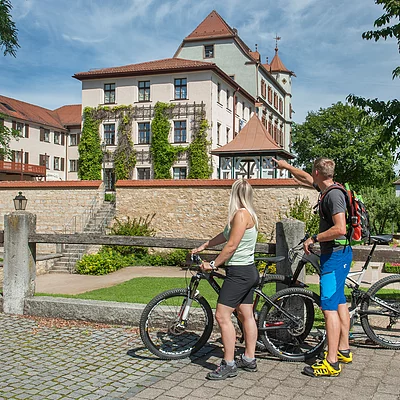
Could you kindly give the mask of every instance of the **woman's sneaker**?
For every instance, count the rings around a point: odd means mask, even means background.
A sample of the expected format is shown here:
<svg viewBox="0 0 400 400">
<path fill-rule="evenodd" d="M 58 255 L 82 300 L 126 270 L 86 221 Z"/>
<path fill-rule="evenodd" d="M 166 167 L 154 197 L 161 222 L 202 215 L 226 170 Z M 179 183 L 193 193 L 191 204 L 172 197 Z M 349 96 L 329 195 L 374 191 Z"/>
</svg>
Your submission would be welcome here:
<svg viewBox="0 0 400 400">
<path fill-rule="evenodd" d="M 346 352 L 338 350 L 337 354 L 337 358 L 339 362 L 346 364 L 352 363 L 353 359 L 353 355 L 351 351 L 346 351 Z M 326 359 L 327 355 L 327 351 L 324 352 L 324 356 Z"/>
<path fill-rule="evenodd" d="M 212 380 L 224 380 L 224 379 L 237 376 L 238 372 L 236 364 L 232 366 L 227 365 L 226 361 L 222 360 L 220 365 L 215 371 L 209 372 L 206 376 L 207 379 Z"/>
<path fill-rule="evenodd" d="M 236 364 L 237 368 L 240 368 L 246 371 L 251 372 L 257 372 L 257 364 L 256 359 L 255 359 L 251 361 L 250 362 L 245 360 L 243 357 L 243 355 L 239 356 L 241 357 L 235 359 Z"/>
<path fill-rule="evenodd" d="M 329 363 L 326 359 L 323 359 L 323 360 L 316 363 L 311 366 L 308 366 L 303 369 L 303 373 L 310 376 L 317 377 L 324 377 L 322 376 L 330 377 L 334 377 L 339 375 L 341 371 L 341 367 L 339 363 L 334 363 L 337 365 L 333 365 Z"/>
</svg>

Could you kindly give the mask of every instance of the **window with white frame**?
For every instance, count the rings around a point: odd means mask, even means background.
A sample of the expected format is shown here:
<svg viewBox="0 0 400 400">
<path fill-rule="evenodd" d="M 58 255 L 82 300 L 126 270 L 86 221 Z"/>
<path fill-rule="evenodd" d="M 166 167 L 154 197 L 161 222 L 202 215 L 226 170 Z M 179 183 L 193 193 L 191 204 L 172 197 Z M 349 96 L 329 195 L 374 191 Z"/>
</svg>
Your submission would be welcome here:
<svg viewBox="0 0 400 400">
<path fill-rule="evenodd" d="M 41 127 L 40 130 L 40 141 L 49 142 L 50 142 L 50 130 Z"/>
<path fill-rule="evenodd" d="M 104 84 L 104 103 L 106 104 L 115 103 L 115 83 L 107 83 L 109 84 Z"/>
<path fill-rule="evenodd" d="M 55 130 L 54 135 L 54 144 L 60 144 L 61 133 L 60 132 L 56 132 Z"/>
<path fill-rule="evenodd" d="M 150 168 L 137 168 L 137 179 L 140 180 L 149 180 L 150 178 Z"/>
<path fill-rule="evenodd" d="M 115 145 L 115 124 L 104 124 L 104 141 L 106 145 Z"/>
<path fill-rule="evenodd" d="M 78 134 L 70 134 L 70 146 L 77 146 L 79 143 L 80 135 Z"/>
<path fill-rule="evenodd" d="M 186 179 L 187 175 L 187 168 L 185 167 L 174 167 L 173 170 L 173 178 L 176 179 Z"/>
<path fill-rule="evenodd" d="M 16 122 L 16 130 L 22 133 L 23 132 L 24 124 L 20 122 Z"/>
<path fill-rule="evenodd" d="M 214 45 L 205 45 L 204 48 L 204 58 L 213 58 L 214 56 Z"/>
<path fill-rule="evenodd" d="M 226 92 L 226 108 L 229 109 L 230 109 L 230 92 L 228 89 Z"/>
<path fill-rule="evenodd" d="M 46 168 L 46 169 L 50 169 L 50 156 L 49 156 L 45 154 L 40 154 L 39 157 L 39 165 L 47 167 Z"/>
<path fill-rule="evenodd" d="M 174 80 L 175 95 L 175 99 L 187 99 L 187 79 L 185 78 L 179 78 Z"/>
<path fill-rule="evenodd" d="M 138 123 L 138 140 L 139 144 L 149 144 L 150 142 L 150 123 L 148 122 L 144 122 L 142 123 Z"/>
<path fill-rule="evenodd" d="M 187 140 L 186 121 L 174 121 L 174 143 L 185 143 Z"/>
<path fill-rule="evenodd" d="M 150 101 L 150 81 L 139 81 L 138 87 L 139 93 L 139 102 Z"/>
<path fill-rule="evenodd" d="M 12 150 L 12 161 L 18 163 L 22 163 L 22 152 L 20 151 Z"/>
<path fill-rule="evenodd" d="M 78 170 L 78 160 L 76 159 L 73 159 L 69 160 L 69 171 L 72 172 L 77 172 Z"/>
<path fill-rule="evenodd" d="M 53 169 L 56 170 L 60 170 L 60 157 L 54 157 L 53 164 Z"/>
<path fill-rule="evenodd" d="M 220 145 L 220 141 L 221 127 L 221 123 L 217 123 L 217 145 Z"/>
<path fill-rule="evenodd" d="M 221 103 L 221 85 L 218 81 L 217 86 L 217 102 L 220 103 Z"/>
</svg>

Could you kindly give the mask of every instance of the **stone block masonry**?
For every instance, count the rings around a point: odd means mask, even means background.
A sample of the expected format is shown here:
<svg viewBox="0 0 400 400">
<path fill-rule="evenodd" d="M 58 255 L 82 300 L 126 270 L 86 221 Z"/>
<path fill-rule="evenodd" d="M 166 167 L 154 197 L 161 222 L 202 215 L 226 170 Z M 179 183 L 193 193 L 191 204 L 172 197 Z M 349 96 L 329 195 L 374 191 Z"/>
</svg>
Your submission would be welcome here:
<svg viewBox="0 0 400 400">
<path fill-rule="evenodd" d="M 4 181 L 0 183 L 0 230 L 4 230 L 4 216 L 14 210 L 13 200 L 20 190 L 28 200 L 26 211 L 30 212 L 36 215 L 37 221 L 36 233 L 62 233 L 65 226 L 69 224 L 70 229 L 74 228 L 74 221 L 76 220 L 77 229 L 81 229 L 80 225 L 85 212 L 89 210 L 91 206 L 95 204 L 96 209 L 101 205 L 104 200 L 104 186 L 102 181 L 54 181 L 42 182 L 20 181 L 8 182 Z M 40 245 L 38 249 L 38 253 L 44 253 L 55 252 L 55 245 Z"/>
<path fill-rule="evenodd" d="M 117 181 L 116 187 L 117 209 L 117 218 L 122 219 L 127 217 L 134 218 L 144 218 L 148 215 L 156 214 L 151 226 L 156 230 L 156 236 L 176 238 L 208 238 L 222 231 L 227 221 L 227 213 L 231 186 L 235 180 L 165 180 L 131 181 Z M 296 197 L 302 198 L 307 197 L 312 205 L 316 204 L 318 196 L 317 190 L 298 184 L 294 179 L 258 179 L 249 181 L 254 190 L 254 202 L 260 225 L 259 231 L 266 236 L 267 241 L 274 241 L 275 235 L 275 224 L 282 218 L 289 207 L 289 200 L 293 202 Z"/>
</svg>

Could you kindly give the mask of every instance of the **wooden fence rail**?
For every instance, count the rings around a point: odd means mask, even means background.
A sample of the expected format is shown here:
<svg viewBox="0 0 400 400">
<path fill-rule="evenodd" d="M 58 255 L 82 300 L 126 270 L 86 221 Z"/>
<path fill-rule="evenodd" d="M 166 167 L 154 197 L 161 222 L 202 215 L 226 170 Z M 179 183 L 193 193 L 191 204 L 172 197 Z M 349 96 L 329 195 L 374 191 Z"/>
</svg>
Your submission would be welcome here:
<svg viewBox="0 0 400 400">
<path fill-rule="evenodd" d="M 29 242 L 34 243 L 74 244 L 112 245 L 139 246 L 157 248 L 176 248 L 191 249 L 199 246 L 206 241 L 203 239 L 170 238 L 148 237 L 105 235 L 81 234 L 44 234 L 37 233 L 29 235 Z M 378 246 L 375 251 L 372 261 L 379 262 L 400 262 L 400 248 L 385 246 Z M 364 261 L 369 253 L 371 246 L 353 246 L 353 259 L 356 261 Z M 257 243 L 256 248 L 256 252 L 270 254 L 275 254 L 276 250 L 276 243 Z M 4 242 L 4 231 L 0 231 L 0 247 Z M 219 250 L 224 246 L 216 246 L 213 250 Z"/>
<path fill-rule="evenodd" d="M 125 236 L 109 235 L 76 234 L 30 234 L 28 242 L 38 243 L 84 244 L 107 245 L 141 246 L 145 247 L 162 248 L 176 248 L 191 249 L 199 246 L 207 240 L 203 239 L 168 238 L 150 237 Z M 400 262 L 400 248 L 385 246 L 377 246 L 372 261 L 379 262 Z M 365 261 L 372 246 L 353 246 L 353 259 L 356 261 Z M 256 252 L 270 254 L 275 254 L 277 246 L 273 243 L 257 243 L 256 248 Z M 224 246 L 216 246 L 211 250 L 219 250 Z"/>
</svg>

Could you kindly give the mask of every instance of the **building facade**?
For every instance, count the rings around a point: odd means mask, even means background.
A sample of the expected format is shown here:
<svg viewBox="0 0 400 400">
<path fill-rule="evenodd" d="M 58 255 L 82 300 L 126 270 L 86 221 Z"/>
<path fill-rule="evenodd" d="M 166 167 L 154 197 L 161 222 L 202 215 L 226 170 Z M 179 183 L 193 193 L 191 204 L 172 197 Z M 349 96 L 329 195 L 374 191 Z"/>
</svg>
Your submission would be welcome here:
<svg viewBox="0 0 400 400">
<path fill-rule="evenodd" d="M 72 144 L 74 140 L 73 136 L 79 136 L 81 123 L 81 105 L 64 106 L 56 110 L 51 110 L 0 95 L 0 123 L 7 128 L 19 131 L 21 136 L 18 140 L 14 139 L 10 142 L 11 157 L 0 161 L 0 180 L 71 180 L 78 179 L 74 168 L 72 172 L 70 162 L 71 157 L 78 159 L 77 151 Z"/>
<path fill-rule="evenodd" d="M 248 121 L 255 110 L 255 99 L 214 64 L 209 63 L 172 58 L 115 68 L 108 68 L 75 74 L 74 77 L 82 81 L 82 107 L 117 106 L 128 105 L 133 106 L 133 115 L 132 138 L 137 155 L 137 161 L 132 179 L 153 179 L 153 173 L 150 152 L 151 136 L 151 123 L 154 116 L 154 107 L 158 101 L 174 105 L 169 141 L 174 146 L 189 146 L 193 137 L 193 131 L 200 119 L 206 119 L 210 125 L 209 138 L 212 144 L 223 145 L 232 140 L 239 130 L 241 121 L 243 125 Z M 118 120 L 107 118 L 100 123 L 100 137 L 108 152 L 112 154 L 116 149 L 118 138 Z M 188 173 L 187 156 L 180 157 L 171 168 L 171 176 L 176 179 L 185 179 Z M 106 160 L 105 175 L 109 174 L 112 169 L 112 156 Z M 215 167 L 212 178 L 217 178 L 218 171 Z"/>
<path fill-rule="evenodd" d="M 5 115 L 3 124 L 22 131 L 21 140 L 11 142 L 13 154 L 11 162 L 16 162 L 17 173 L 7 174 L 6 179 L 21 179 L 20 171 L 30 162 L 41 170 L 30 175 L 28 179 L 76 180 L 79 162 L 78 146 L 82 128 L 82 110 L 86 107 L 97 109 L 103 107 L 111 109 L 129 105 L 132 115 L 132 139 L 136 154 L 136 164 L 132 173 L 132 179 L 153 179 L 154 173 L 150 149 L 152 137 L 151 127 L 155 105 L 159 102 L 170 104 L 174 106 L 170 116 L 169 142 L 174 146 L 189 146 L 201 120 L 206 120 L 208 124 L 207 138 L 211 144 L 209 154 L 213 172 L 211 178 L 227 178 L 227 170 L 222 171 L 219 149 L 232 142 L 255 114 L 265 128 L 262 132 L 272 144 L 272 148 L 259 153 L 260 166 L 267 159 L 267 167 L 258 167 L 258 172 L 253 175 L 247 172 L 249 178 L 274 177 L 270 160 L 272 153 L 290 157 L 291 103 L 291 85 L 294 74 L 285 67 L 279 57 L 277 46 L 272 62 L 263 63 L 256 47 L 254 52 L 243 42 L 236 29 L 230 27 L 216 11 L 212 11 L 183 41 L 172 58 L 122 66 L 99 69 L 76 73 L 73 77 L 82 82 L 82 105 L 65 106 L 53 111 L 4 97 L 4 102 L 0 101 L 0 113 Z M 100 121 L 99 134 L 104 154 L 102 170 L 106 188 L 112 191 L 115 181 L 113 156 L 118 144 L 119 120 L 109 115 Z M 187 154 L 183 153 L 174 161 L 169 174 L 175 179 L 184 179 L 189 175 Z M 241 176 L 236 167 L 231 169 L 230 179 Z M 231 152 L 232 160 L 244 160 Z M 269 172 L 259 172 L 267 168 Z"/>
</svg>

